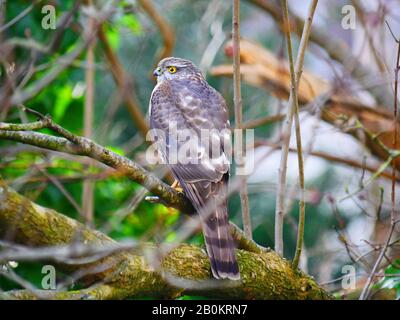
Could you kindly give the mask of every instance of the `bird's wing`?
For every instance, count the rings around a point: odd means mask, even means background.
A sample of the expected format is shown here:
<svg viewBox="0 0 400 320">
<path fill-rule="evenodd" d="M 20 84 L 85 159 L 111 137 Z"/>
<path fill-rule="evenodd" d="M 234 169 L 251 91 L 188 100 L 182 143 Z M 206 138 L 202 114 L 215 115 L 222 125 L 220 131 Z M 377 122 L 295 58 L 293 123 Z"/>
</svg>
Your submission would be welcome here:
<svg viewBox="0 0 400 320">
<path fill-rule="evenodd" d="M 214 182 L 220 181 L 225 174 L 229 172 L 230 142 L 228 112 L 224 100 L 220 94 L 206 84 L 200 84 L 189 86 L 185 81 L 166 81 L 158 86 L 153 92 L 150 104 L 151 112 L 150 116 L 151 128 L 160 130 L 165 136 L 161 139 L 159 148 L 171 169 L 177 174 L 182 182 L 195 182 L 204 180 Z M 186 150 L 190 157 L 185 157 L 185 163 L 180 156 L 181 152 L 176 159 L 176 152 Z M 174 131 L 179 132 L 179 138 L 177 136 Z M 207 140 L 202 142 L 201 137 Z"/>
</svg>

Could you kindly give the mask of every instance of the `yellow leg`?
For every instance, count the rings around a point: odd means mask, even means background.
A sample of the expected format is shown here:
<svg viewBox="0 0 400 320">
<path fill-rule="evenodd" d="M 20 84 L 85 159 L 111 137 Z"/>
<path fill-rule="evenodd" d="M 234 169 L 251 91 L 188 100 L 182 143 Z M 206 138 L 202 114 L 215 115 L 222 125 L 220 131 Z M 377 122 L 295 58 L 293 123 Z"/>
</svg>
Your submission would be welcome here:
<svg viewBox="0 0 400 320">
<path fill-rule="evenodd" d="M 181 192 L 182 194 L 183 190 L 182 187 L 180 185 L 178 180 L 174 180 L 174 181 L 171 186 L 171 188 L 172 188 L 178 192 Z"/>
</svg>

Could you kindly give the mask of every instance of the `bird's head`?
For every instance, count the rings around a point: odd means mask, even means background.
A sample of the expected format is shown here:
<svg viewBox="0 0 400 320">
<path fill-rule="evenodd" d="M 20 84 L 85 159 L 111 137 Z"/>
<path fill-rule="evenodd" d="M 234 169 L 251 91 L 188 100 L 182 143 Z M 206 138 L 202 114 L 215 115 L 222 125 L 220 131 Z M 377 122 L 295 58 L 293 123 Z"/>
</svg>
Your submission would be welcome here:
<svg viewBox="0 0 400 320">
<path fill-rule="evenodd" d="M 203 78 L 201 72 L 191 61 L 184 59 L 172 57 L 167 57 L 160 61 L 156 69 L 154 70 L 153 75 L 157 77 L 157 82 L 160 82 L 166 80 L 182 79 L 193 78 Z"/>
</svg>

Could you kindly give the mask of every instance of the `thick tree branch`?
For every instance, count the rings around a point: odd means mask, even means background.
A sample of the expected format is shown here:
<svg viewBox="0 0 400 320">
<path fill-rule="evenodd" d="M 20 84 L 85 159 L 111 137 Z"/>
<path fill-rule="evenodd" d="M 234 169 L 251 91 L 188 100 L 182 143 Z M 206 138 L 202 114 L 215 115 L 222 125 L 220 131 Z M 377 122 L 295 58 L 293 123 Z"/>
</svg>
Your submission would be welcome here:
<svg viewBox="0 0 400 320">
<path fill-rule="evenodd" d="M 82 280 L 90 286 L 86 289 L 73 291 L 57 292 L 20 290 L 0 293 L 0 299 L 14 298 L 19 299 L 119 299 L 135 297 L 153 296 L 163 298 L 175 298 L 184 294 L 196 294 L 211 297 L 255 299 L 330 299 L 331 297 L 308 276 L 292 269 L 289 263 L 274 252 L 262 250 L 258 253 L 238 250 L 237 255 L 243 281 L 235 285 L 228 281 L 211 281 L 210 265 L 206 254 L 201 248 L 184 244 L 175 248 L 163 257 L 159 268 L 145 260 L 143 253 L 136 250 L 119 250 L 117 243 L 102 233 L 93 230 L 53 210 L 42 207 L 17 193 L 0 180 L 0 238 L 14 241 L 20 244 L 35 247 L 69 245 L 79 239 L 84 245 L 113 246 L 117 248 L 111 254 L 91 263 L 75 265 L 58 263 L 56 267 L 68 272 L 83 272 Z M 155 251 L 160 248 L 151 245 Z"/>
</svg>

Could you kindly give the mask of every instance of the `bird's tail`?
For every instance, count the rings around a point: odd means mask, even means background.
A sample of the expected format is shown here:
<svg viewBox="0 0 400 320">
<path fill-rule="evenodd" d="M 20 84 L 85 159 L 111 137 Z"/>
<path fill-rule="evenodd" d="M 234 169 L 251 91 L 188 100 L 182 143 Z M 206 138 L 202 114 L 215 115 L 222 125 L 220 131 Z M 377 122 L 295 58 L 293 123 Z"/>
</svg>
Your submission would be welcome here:
<svg viewBox="0 0 400 320">
<path fill-rule="evenodd" d="M 181 183 L 182 187 L 196 209 L 200 216 L 207 251 L 211 266 L 213 276 L 217 279 L 223 279 L 240 280 L 240 275 L 238 265 L 235 254 L 235 246 L 231 235 L 227 207 L 227 188 L 226 181 L 222 181 L 218 183 L 213 183 L 200 181 L 195 183 Z M 206 196 L 198 190 L 210 190 Z"/>
<path fill-rule="evenodd" d="M 217 279 L 223 279 L 240 280 L 240 275 L 235 253 L 235 246 L 231 234 L 228 220 L 227 207 L 225 206 L 218 206 L 216 212 L 211 214 L 208 218 L 204 219 L 203 224 L 203 229 L 206 246 L 211 265 L 212 274 Z"/>
</svg>

